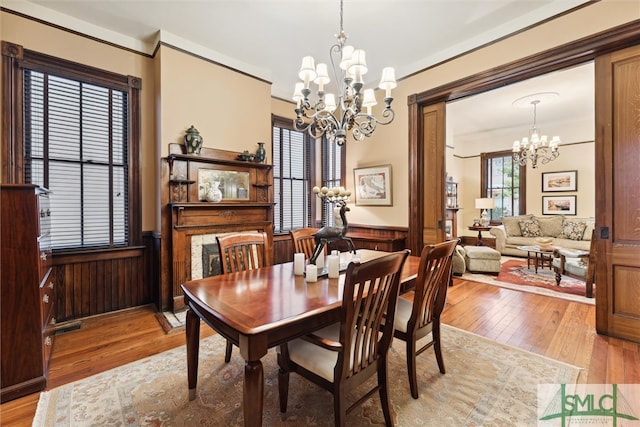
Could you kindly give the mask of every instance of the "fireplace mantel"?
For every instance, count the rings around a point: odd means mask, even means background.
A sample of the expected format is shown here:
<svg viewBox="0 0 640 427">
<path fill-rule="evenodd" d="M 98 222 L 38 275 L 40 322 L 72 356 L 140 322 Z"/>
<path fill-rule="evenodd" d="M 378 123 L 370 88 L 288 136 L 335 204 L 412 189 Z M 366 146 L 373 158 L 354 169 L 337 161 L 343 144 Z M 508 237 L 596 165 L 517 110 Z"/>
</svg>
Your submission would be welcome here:
<svg viewBox="0 0 640 427">
<path fill-rule="evenodd" d="M 170 144 L 169 155 L 162 159 L 162 213 L 161 268 L 158 301 L 159 309 L 178 311 L 184 308 L 183 296 L 180 287 L 182 283 L 191 279 L 192 267 L 192 237 L 240 231 L 264 231 L 273 239 L 273 178 L 271 165 L 237 160 L 239 152 L 202 148 L 200 155 L 188 155 L 184 153 L 184 147 L 179 144 Z M 243 180 L 241 194 L 235 187 L 237 183 L 227 184 L 226 193 L 234 186 L 230 196 L 217 203 L 202 200 L 202 187 L 207 184 L 205 180 L 237 176 L 241 176 Z"/>
</svg>

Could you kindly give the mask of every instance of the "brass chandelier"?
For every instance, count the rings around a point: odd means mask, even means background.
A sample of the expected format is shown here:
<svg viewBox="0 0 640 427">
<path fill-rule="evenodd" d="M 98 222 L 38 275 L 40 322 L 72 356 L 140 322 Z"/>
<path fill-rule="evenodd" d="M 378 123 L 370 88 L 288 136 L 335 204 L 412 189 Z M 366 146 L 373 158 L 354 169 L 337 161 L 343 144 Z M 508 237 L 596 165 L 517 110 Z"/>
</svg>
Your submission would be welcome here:
<svg viewBox="0 0 640 427">
<path fill-rule="evenodd" d="M 325 136 L 339 145 L 345 144 L 349 130 L 357 142 L 372 135 L 378 125 L 387 125 L 393 121 L 395 114 L 391 106 L 392 101 L 391 90 L 396 87 L 395 72 L 392 67 L 385 67 L 378 88 L 385 90 L 384 107 L 381 120 L 371 115 L 371 108 L 377 104 L 373 88 L 363 90 L 363 77 L 368 71 L 365 56 L 365 51 L 346 44 L 347 37 L 343 29 L 343 0 L 340 0 L 340 32 L 337 36 L 337 43 L 331 46 L 329 54 L 338 91 L 337 96 L 333 93 L 325 93 L 325 87 L 331 80 L 328 73 L 327 64 L 319 62 L 316 66 L 313 56 L 304 56 L 298 76 L 303 81 L 296 83 L 293 98 L 296 102 L 294 125 L 297 130 L 305 131 L 314 138 Z M 317 98 L 314 102 L 309 99 L 311 92 L 310 86 L 312 82 L 317 85 Z M 339 58 L 338 67 L 335 65 Z M 366 113 L 361 109 L 366 108 Z"/>
<path fill-rule="evenodd" d="M 526 165 L 527 161 L 531 163 L 532 168 L 537 168 L 538 162 L 545 164 L 555 159 L 559 156 L 558 147 L 560 140 L 559 136 L 553 136 L 549 141 L 547 135 L 540 135 L 536 123 L 537 105 L 541 102 L 541 98 L 557 97 L 558 93 L 549 92 L 537 94 L 527 96 L 514 101 L 513 105 L 528 101 L 533 107 L 534 114 L 533 119 L 533 126 L 527 137 L 514 141 L 512 150 L 513 154 L 513 159 L 522 166 Z"/>
</svg>

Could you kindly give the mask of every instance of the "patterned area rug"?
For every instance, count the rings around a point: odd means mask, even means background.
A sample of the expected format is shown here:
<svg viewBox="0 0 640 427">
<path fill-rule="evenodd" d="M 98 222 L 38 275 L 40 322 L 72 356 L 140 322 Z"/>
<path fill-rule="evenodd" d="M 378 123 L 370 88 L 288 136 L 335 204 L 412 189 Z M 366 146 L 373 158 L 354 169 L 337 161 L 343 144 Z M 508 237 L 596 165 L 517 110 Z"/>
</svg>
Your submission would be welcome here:
<svg viewBox="0 0 640 427">
<path fill-rule="evenodd" d="M 547 267 L 543 269 L 539 268 L 537 273 L 533 269 L 528 269 L 526 259 L 503 257 L 501 271 L 497 276 L 466 272 L 462 275 L 462 279 L 474 281 L 501 287 L 528 292 L 536 293 L 559 298 L 590 304 L 595 304 L 595 298 L 587 298 L 585 295 L 585 282 L 579 280 L 564 276 L 561 281 L 560 288 L 555 283 L 555 272 Z M 594 285 L 594 295 L 595 293 L 595 283 Z"/>
<path fill-rule="evenodd" d="M 223 363 L 225 343 L 221 336 L 215 335 L 201 341 L 197 398 L 193 401 L 188 400 L 185 350 L 184 346 L 42 393 L 33 426 L 84 426 L 107 425 L 145 426 L 243 426 L 243 418 L 241 405 L 244 362 L 236 350 L 229 364 Z M 407 376 L 403 342 L 395 340 L 389 359 L 390 398 L 396 425 L 403 426 L 445 425 L 449 426 L 514 425 L 528 426 L 536 424 L 537 384 L 577 383 L 579 368 L 492 341 L 443 324 L 443 355 L 447 372 L 444 376 L 439 373 L 432 349 L 418 357 L 420 399 L 411 398 Z M 263 426 L 333 426 L 333 408 L 330 394 L 295 375 L 291 374 L 288 411 L 284 420 L 279 412 L 277 382 L 277 367 L 275 351 L 271 350 L 263 360 L 265 376 Z M 385 424 L 377 395 L 348 415 L 347 426 L 369 426 Z"/>
<path fill-rule="evenodd" d="M 519 285 L 537 286 L 558 292 L 584 296 L 586 291 L 585 282 L 565 276 L 562 277 L 559 287 L 556 283 L 554 270 L 548 268 L 538 268 L 537 273 L 533 267 L 527 269 L 527 261 L 521 260 L 509 260 L 502 264 L 501 270 L 496 280 L 498 280 Z"/>
</svg>

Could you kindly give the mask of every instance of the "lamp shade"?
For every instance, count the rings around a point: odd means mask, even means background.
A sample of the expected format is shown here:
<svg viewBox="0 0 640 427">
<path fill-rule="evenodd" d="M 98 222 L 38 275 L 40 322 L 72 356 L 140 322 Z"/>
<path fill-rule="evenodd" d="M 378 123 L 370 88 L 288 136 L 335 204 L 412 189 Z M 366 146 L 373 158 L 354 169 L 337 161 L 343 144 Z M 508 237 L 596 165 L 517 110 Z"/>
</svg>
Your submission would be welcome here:
<svg viewBox="0 0 640 427">
<path fill-rule="evenodd" d="M 478 209 L 484 210 L 485 209 L 493 209 L 495 205 L 494 200 L 493 198 L 476 198 L 475 201 L 475 208 Z"/>
</svg>

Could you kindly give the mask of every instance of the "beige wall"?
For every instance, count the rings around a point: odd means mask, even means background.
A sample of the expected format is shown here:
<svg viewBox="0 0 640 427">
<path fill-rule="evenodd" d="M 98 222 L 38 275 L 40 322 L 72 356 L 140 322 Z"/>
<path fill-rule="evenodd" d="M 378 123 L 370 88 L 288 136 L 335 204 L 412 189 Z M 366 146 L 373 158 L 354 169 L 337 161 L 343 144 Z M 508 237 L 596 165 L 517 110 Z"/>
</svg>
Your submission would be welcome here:
<svg viewBox="0 0 640 427">
<path fill-rule="evenodd" d="M 577 217 L 595 217 L 595 178 L 594 174 L 595 158 L 595 142 L 576 143 L 562 146 L 559 158 L 545 165 L 540 165 L 535 170 L 527 166 L 526 189 L 526 213 L 542 215 L 542 196 L 576 195 Z M 480 211 L 474 208 L 476 198 L 480 197 L 480 157 L 476 156 L 461 158 L 449 154 L 453 150 L 448 150 L 447 163 L 447 170 L 456 172 L 450 174 L 458 184 L 459 204 L 461 208 L 458 212 L 458 236 L 476 236 L 477 232 L 468 231 L 468 226 L 472 224 L 474 219 L 480 217 Z M 577 170 L 577 192 L 542 193 L 542 173 L 564 171 Z"/>
<path fill-rule="evenodd" d="M 270 84 L 163 45 L 153 58 L 121 49 L 1 11 L 0 37 L 4 40 L 22 45 L 26 48 L 115 72 L 142 78 L 142 179 L 143 231 L 159 230 L 159 159 L 167 153 L 168 143 L 181 141 L 185 130 L 192 124 L 198 128 L 204 139 L 204 146 L 239 151 L 246 150 L 255 151 L 258 141 L 266 141 L 270 160 L 270 113 L 293 118 L 293 103 L 272 99 L 270 95 Z M 393 207 L 352 206 L 350 221 L 357 224 L 408 226 L 408 96 L 427 90 L 458 79 L 636 19 L 640 19 L 640 7 L 637 1 L 603 0 L 570 14 L 401 81 L 393 93 L 396 118 L 392 124 L 378 128 L 373 137 L 359 143 L 349 142 L 347 152 L 347 187 L 353 189 L 353 168 L 390 164 L 393 172 Z M 532 206 L 539 206 L 538 197 L 530 193 Z M 589 202 L 583 202 L 581 185 L 578 211 Z M 474 186 L 463 177 L 461 186 Z M 466 164 L 460 170 L 473 171 L 472 166 Z M 585 174 L 579 172 L 580 185 Z M 245 109 L 251 104 L 251 112 Z"/>
<path fill-rule="evenodd" d="M 270 83 L 245 75 L 166 46 L 161 46 L 154 58 L 121 49 L 1 11 L 1 39 L 21 45 L 25 48 L 125 75 L 133 75 L 142 79 L 141 104 L 142 129 L 141 133 L 142 227 L 144 231 L 160 230 L 160 196 L 159 191 L 160 157 L 168 154 L 168 143 L 181 143 L 185 130 L 192 124 L 198 128 L 204 139 L 204 146 L 235 151 L 256 150 L 258 141 L 265 141 L 270 155 L 272 101 L 270 94 Z M 247 104 L 252 106 L 251 111 L 246 111 Z"/>
<path fill-rule="evenodd" d="M 142 222 L 143 230 L 156 230 L 156 216 L 154 206 L 158 205 L 157 196 L 157 172 L 158 168 L 155 129 L 156 113 L 152 106 L 155 100 L 155 79 L 152 59 L 148 57 L 121 49 L 45 25 L 8 13 L 0 12 L 0 36 L 2 40 L 22 45 L 24 48 L 121 74 L 142 78 L 141 105 L 141 168 L 142 190 Z"/>
<path fill-rule="evenodd" d="M 409 198 L 408 179 L 408 96 L 425 91 L 456 80 L 554 47 L 640 18 L 640 4 L 636 1 L 603 0 L 568 15 L 554 20 L 436 67 L 400 81 L 393 93 L 396 118 L 391 125 L 379 128 L 374 135 L 365 142 L 355 143 L 349 142 L 347 154 L 348 186 L 353 187 L 353 177 L 351 170 L 357 167 L 391 163 L 393 171 L 393 207 L 352 206 L 349 221 L 360 224 L 408 226 L 408 202 Z M 472 181 L 479 178 L 479 162 L 475 165 L 460 166 L 466 175 L 474 173 L 476 178 L 462 178 L 462 186 L 480 187 Z M 461 227 L 468 220 L 466 208 L 459 216 Z M 577 209 L 589 202 L 582 202 L 582 190 Z M 531 205 L 539 208 L 540 203 L 528 200 Z M 453 168 L 449 174 L 460 176 Z M 472 220 L 475 213 L 468 213 Z M 573 170 L 578 168 L 573 166 L 567 169 Z M 571 157 L 562 155 L 565 160 Z M 531 193 L 528 197 L 536 198 Z"/>
<path fill-rule="evenodd" d="M 248 150 L 255 153 L 258 141 L 269 142 L 265 145 L 270 151 L 271 131 L 271 87 L 269 83 L 242 74 L 167 46 L 162 46 L 160 64 L 161 93 L 160 138 L 163 157 L 168 153 L 168 143 L 181 143 L 186 130 L 193 124 L 198 130 L 203 138 L 203 146 L 213 148 L 236 151 Z"/>
</svg>

